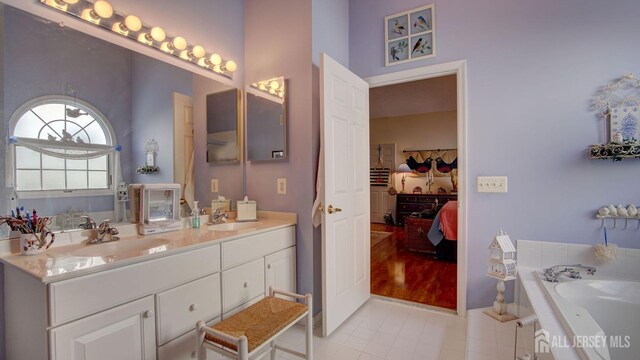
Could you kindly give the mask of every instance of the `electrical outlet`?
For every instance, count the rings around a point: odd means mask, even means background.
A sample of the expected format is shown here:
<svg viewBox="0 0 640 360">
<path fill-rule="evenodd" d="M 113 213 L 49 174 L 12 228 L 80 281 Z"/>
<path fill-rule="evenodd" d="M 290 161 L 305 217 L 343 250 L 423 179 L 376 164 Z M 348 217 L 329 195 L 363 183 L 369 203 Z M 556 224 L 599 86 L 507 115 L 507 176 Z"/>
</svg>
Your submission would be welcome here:
<svg viewBox="0 0 640 360">
<path fill-rule="evenodd" d="M 477 176 L 477 192 L 502 193 L 507 193 L 507 176 Z"/>
<path fill-rule="evenodd" d="M 286 178 L 278 178 L 277 181 L 277 194 L 286 194 L 287 192 L 287 187 Z"/>
<path fill-rule="evenodd" d="M 211 192 L 213 193 L 217 193 L 219 188 L 218 185 L 219 185 L 218 180 L 219 179 L 211 179 Z"/>
</svg>

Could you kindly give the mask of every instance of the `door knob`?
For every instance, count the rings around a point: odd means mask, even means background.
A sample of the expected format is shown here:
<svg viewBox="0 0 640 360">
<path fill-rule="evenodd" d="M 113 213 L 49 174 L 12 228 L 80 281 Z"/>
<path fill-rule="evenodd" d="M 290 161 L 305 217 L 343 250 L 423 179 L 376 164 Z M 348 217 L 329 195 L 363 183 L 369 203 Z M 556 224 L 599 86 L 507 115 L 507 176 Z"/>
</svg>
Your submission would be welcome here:
<svg viewBox="0 0 640 360">
<path fill-rule="evenodd" d="M 190 311 L 194 311 L 198 309 L 198 305 L 196 304 L 191 304 L 189 308 Z"/>
<path fill-rule="evenodd" d="M 152 317 L 154 313 L 153 312 L 152 310 L 148 310 L 144 312 L 143 315 L 144 318 L 148 318 Z"/>
<path fill-rule="evenodd" d="M 340 212 L 343 210 L 340 208 L 336 208 L 338 207 L 334 208 L 332 205 L 328 205 L 330 206 L 327 209 L 327 210 L 329 214 L 333 214 L 335 212 Z"/>
</svg>

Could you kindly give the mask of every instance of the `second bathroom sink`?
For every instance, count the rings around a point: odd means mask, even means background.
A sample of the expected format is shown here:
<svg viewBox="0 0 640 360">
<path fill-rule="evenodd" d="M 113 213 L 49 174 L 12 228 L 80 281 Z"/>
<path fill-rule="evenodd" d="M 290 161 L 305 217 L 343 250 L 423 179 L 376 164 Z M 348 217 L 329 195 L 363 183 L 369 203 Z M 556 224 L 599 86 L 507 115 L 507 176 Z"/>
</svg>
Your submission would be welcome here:
<svg viewBox="0 0 640 360">
<path fill-rule="evenodd" d="M 256 222 L 231 222 L 227 223 L 222 223 L 208 226 L 208 230 L 219 231 L 232 231 L 244 229 L 254 228 L 258 227 Z"/>
</svg>

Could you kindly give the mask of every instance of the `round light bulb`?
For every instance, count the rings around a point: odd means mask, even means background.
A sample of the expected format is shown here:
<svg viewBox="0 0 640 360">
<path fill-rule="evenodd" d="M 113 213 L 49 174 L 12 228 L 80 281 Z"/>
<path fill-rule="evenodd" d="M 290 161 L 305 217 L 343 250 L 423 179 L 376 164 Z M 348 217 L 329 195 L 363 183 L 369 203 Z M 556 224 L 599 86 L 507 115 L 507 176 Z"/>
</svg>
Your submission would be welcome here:
<svg viewBox="0 0 640 360">
<path fill-rule="evenodd" d="M 150 35 L 153 40 L 157 42 L 160 42 L 164 40 L 166 36 L 166 35 L 163 29 L 159 27 L 153 27 L 150 32 Z"/>
<path fill-rule="evenodd" d="M 272 88 L 270 88 L 269 90 L 269 94 L 270 93 L 275 95 L 276 94 L 276 90 Z"/>
<path fill-rule="evenodd" d="M 222 63 L 222 59 L 220 55 L 215 53 L 211 55 L 209 59 L 212 64 L 215 65 L 219 65 Z"/>
<path fill-rule="evenodd" d="M 278 81 L 274 80 L 270 82 L 270 88 L 276 90 L 278 89 L 280 85 Z"/>
<path fill-rule="evenodd" d="M 135 32 L 139 31 L 142 27 L 142 25 L 141 21 L 137 16 L 133 15 L 127 15 L 129 16 L 125 17 L 124 22 L 125 26 L 130 30 Z"/>
<path fill-rule="evenodd" d="M 200 58 L 204 57 L 205 53 L 206 53 L 204 48 L 201 46 L 197 45 L 195 46 L 194 46 L 191 52 L 192 52 L 193 56 L 197 57 L 195 58 Z"/>
<path fill-rule="evenodd" d="M 187 47 L 187 43 L 184 37 L 176 36 L 172 41 L 173 46 L 178 50 L 183 50 Z"/>
<path fill-rule="evenodd" d="M 237 68 L 237 66 L 235 62 L 231 60 L 230 60 L 226 62 L 225 67 L 229 72 L 234 72 Z"/>
<path fill-rule="evenodd" d="M 68 5 L 72 5 L 76 4 L 79 0 L 45 0 L 47 1 L 43 1 L 48 5 L 50 5 L 62 10 L 66 12 Z"/>
<path fill-rule="evenodd" d="M 264 85 L 266 84 L 260 83 L 258 87 L 260 90 L 266 91 L 266 86 Z"/>
<path fill-rule="evenodd" d="M 217 73 L 222 73 L 222 70 L 220 65 L 214 65 L 213 67 L 213 71 Z"/>
<path fill-rule="evenodd" d="M 113 14 L 113 10 L 112 6 L 106 1 L 104 0 L 99 0 L 94 3 L 94 10 L 97 15 L 102 18 L 110 18 Z"/>
</svg>

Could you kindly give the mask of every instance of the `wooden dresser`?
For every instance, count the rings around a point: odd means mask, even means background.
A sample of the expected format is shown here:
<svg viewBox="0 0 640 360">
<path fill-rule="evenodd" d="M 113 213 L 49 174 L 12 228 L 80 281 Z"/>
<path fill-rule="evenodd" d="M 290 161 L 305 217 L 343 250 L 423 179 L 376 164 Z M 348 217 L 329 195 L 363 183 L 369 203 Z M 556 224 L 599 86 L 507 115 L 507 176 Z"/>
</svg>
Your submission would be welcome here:
<svg viewBox="0 0 640 360">
<path fill-rule="evenodd" d="M 397 194 L 396 200 L 397 218 L 397 223 L 399 226 L 403 226 L 405 222 L 405 217 L 409 216 L 414 212 L 420 212 L 424 210 L 428 210 L 435 209 L 436 204 L 439 205 L 443 205 L 447 202 L 453 200 L 457 200 L 457 194 Z M 435 217 L 436 213 L 434 212 L 431 217 Z"/>
</svg>

